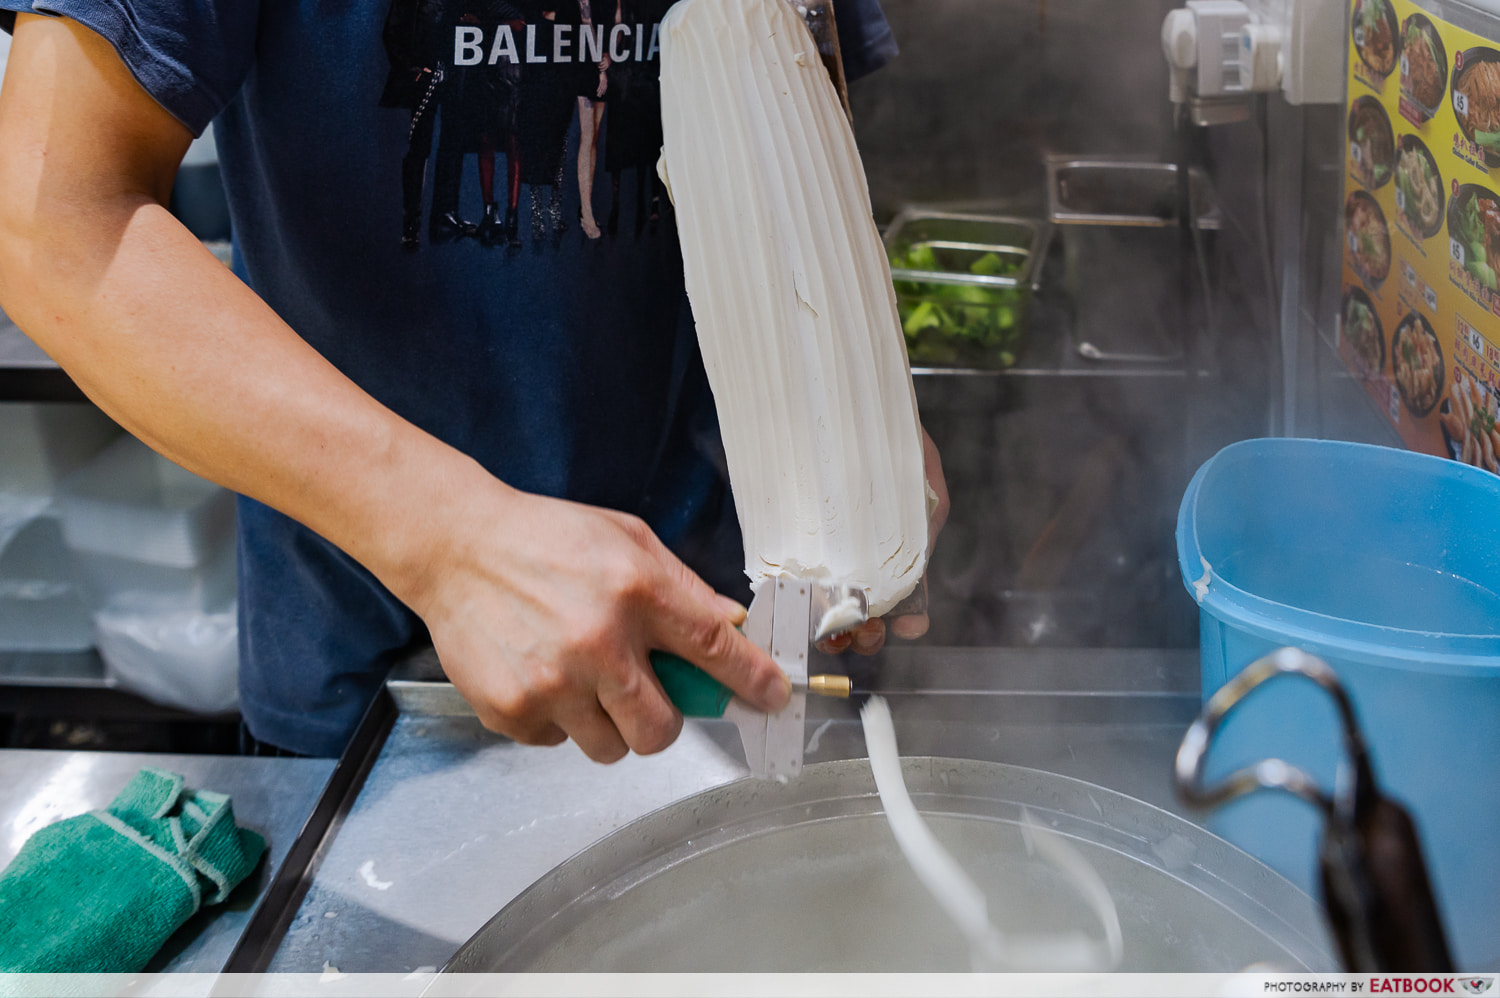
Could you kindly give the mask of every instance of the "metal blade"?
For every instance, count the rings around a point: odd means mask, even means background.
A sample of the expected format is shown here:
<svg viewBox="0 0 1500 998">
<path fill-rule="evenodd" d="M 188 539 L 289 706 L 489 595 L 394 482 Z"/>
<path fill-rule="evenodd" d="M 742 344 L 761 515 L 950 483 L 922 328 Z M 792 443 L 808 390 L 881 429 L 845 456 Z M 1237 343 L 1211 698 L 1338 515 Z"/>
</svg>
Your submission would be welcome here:
<svg viewBox="0 0 1500 998">
<path fill-rule="evenodd" d="M 734 723 L 739 732 L 751 776 L 763 779 L 768 777 L 766 762 L 766 729 L 767 715 L 736 697 L 730 703 L 723 714 L 724 719 Z"/>
<path fill-rule="evenodd" d="M 752 777 L 786 780 L 798 776 L 803 762 L 809 653 L 813 642 L 859 625 L 868 619 L 868 603 L 863 591 L 852 586 L 829 585 L 788 575 L 766 579 L 753 598 L 743 630 L 746 636 L 766 651 L 793 683 L 794 691 L 786 709 L 769 716 L 735 698 L 723 715 L 738 727 Z"/>
<path fill-rule="evenodd" d="M 808 664 L 810 583 L 801 579 L 782 577 L 766 580 L 752 601 L 744 628 L 745 635 L 765 650 L 795 684 L 806 685 Z M 735 698 L 723 715 L 738 727 L 752 777 L 784 780 L 796 777 L 802 766 L 806 693 L 794 693 L 786 708 L 770 716 Z"/>
<path fill-rule="evenodd" d="M 774 604 L 774 587 L 767 581 L 753 596 L 742 631 L 753 643 L 769 654 L 771 647 Z"/>
<path fill-rule="evenodd" d="M 805 684 L 808 676 L 811 592 L 817 587 L 806 580 L 790 577 L 780 577 L 767 581 L 763 588 L 774 588 L 773 632 L 770 655 L 794 684 Z M 766 756 L 766 776 L 783 781 L 800 775 L 804 747 L 806 694 L 794 692 L 787 706 L 767 719 Z"/>
</svg>

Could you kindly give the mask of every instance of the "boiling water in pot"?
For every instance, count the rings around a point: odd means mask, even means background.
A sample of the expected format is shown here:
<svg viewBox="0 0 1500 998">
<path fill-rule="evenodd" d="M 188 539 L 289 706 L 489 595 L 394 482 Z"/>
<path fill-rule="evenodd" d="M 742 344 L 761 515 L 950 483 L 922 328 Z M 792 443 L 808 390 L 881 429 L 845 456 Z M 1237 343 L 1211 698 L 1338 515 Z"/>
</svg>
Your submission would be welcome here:
<svg viewBox="0 0 1500 998">
<path fill-rule="evenodd" d="M 674 804 L 611 835 L 533 885 L 471 939 L 446 969 L 453 971 L 966 971 L 971 967 L 968 945 L 913 873 L 894 842 L 865 760 L 809 765 L 800 779 L 782 788 L 747 780 Z M 1098 871 L 1116 902 L 1124 943 L 1121 971 L 1234 971 L 1259 962 L 1289 969 L 1334 970 L 1313 902 L 1263 865 L 1182 819 L 1101 787 L 1018 767 L 951 759 L 904 759 L 904 781 L 934 833 L 984 891 L 995 928 L 1013 934 L 1099 930 L 1095 914 L 1056 870 L 1027 853 L 1020 825 L 1022 808 L 1060 835 Z"/>
<path fill-rule="evenodd" d="M 892 843 L 883 817 L 877 816 L 806 825 L 793 834 L 766 835 L 668 870 L 617 899 L 607 916 L 589 920 L 526 970 L 659 971 L 967 971 L 971 965 L 968 943 L 916 878 Z M 1125 946 L 1121 971 L 1175 970 L 1186 962 L 1200 970 L 1237 970 L 1257 961 L 1287 962 L 1287 955 L 1229 911 L 1201 911 L 1188 888 L 1139 885 L 1134 862 L 1104 849 L 1081 847 L 1118 897 Z M 1024 852 L 1019 826 L 961 817 L 927 816 L 935 832 L 991 898 L 990 916 L 1001 933 L 1065 933 L 1098 924 L 1094 914 L 1057 872 Z"/>
</svg>

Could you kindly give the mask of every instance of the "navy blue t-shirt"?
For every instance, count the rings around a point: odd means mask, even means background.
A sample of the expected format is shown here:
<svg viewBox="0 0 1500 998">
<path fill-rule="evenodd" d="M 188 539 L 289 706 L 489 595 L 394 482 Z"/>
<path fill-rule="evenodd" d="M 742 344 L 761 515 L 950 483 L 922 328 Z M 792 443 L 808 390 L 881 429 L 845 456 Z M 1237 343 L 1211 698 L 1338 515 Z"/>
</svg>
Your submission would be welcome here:
<svg viewBox="0 0 1500 998">
<path fill-rule="evenodd" d="M 654 172 L 661 141 L 658 74 L 659 22 L 672 0 L 87 0 L 0 0 L 0 8 L 68 16 L 108 38 L 144 89 L 196 134 L 213 121 L 237 242 L 237 271 L 304 339 L 377 400 L 521 489 L 638 514 L 716 588 L 746 599 L 741 550 L 712 404 L 687 305 L 672 210 Z M 362 567 L 316 534 L 257 502 L 240 500 L 241 710 L 255 737 L 300 753 L 339 752 L 394 657 L 422 634 L 422 624 Z M 836 9 L 846 70 L 852 78 L 877 67 L 896 51 L 877 0 L 844 0 Z M 602 107 L 593 171 L 579 168 L 582 121 L 591 132 Z M 587 239 L 581 223 L 582 175 L 602 236 Z"/>
</svg>

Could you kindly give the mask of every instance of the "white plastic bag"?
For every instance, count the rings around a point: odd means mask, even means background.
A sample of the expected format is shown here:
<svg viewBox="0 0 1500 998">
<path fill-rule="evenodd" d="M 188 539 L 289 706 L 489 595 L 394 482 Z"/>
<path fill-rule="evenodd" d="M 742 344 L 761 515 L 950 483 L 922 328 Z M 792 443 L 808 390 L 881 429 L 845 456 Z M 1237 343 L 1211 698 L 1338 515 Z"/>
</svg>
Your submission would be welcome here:
<svg viewBox="0 0 1500 998">
<path fill-rule="evenodd" d="M 122 688 L 157 703 L 205 714 L 227 713 L 237 709 L 237 627 L 236 604 L 231 602 L 226 609 L 210 612 L 187 610 L 156 612 L 116 608 L 103 610 L 94 615 L 96 643 L 109 675 Z"/>
</svg>

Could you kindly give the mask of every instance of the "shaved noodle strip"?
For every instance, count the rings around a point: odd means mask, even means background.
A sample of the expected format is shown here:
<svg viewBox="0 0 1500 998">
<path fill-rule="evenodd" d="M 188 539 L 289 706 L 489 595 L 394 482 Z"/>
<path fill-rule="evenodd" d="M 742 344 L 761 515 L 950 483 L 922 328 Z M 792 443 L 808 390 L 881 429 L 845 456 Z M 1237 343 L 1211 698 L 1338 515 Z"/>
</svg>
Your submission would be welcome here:
<svg viewBox="0 0 1500 998">
<path fill-rule="evenodd" d="M 977 970 L 985 963 L 998 964 L 1004 948 L 1003 938 L 989 921 L 985 896 L 953 857 L 942 847 L 915 808 L 903 781 L 892 718 L 884 699 L 872 696 L 860 712 L 870 761 L 880 798 L 898 845 L 917 876 L 969 942 Z"/>
<path fill-rule="evenodd" d="M 1053 936 L 1017 936 L 1012 939 L 1014 969 L 1062 969 L 1063 964 L 1071 965 L 1066 969 L 1109 971 L 1117 968 L 1123 957 L 1123 935 L 1116 906 L 1103 879 L 1090 863 L 1060 836 L 1039 824 L 1029 811 L 1022 808 L 1022 830 L 1028 850 L 1038 855 L 1061 873 L 1071 886 L 1086 902 L 1105 929 L 1105 940 L 1101 943 L 1081 933 L 1060 934 Z"/>
<path fill-rule="evenodd" d="M 939 842 L 919 814 L 904 784 L 893 724 L 887 703 L 873 695 L 860 712 L 871 766 L 884 810 L 900 849 L 916 875 L 968 941 L 974 970 L 1108 971 L 1117 967 L 1123 955 L 1123 938 L 1116 907 L 1103 880 L 1085 858 L 1054 833 L 1043 828 L 1023 809 L 1022 829 L 1028 849 L 1055 868 L 1084 899 L 1106 929 L 1102 943 L 1080 932 L 1004 936 L 989 921 L 987 901 L 982 891 Z"/>
</svg>

